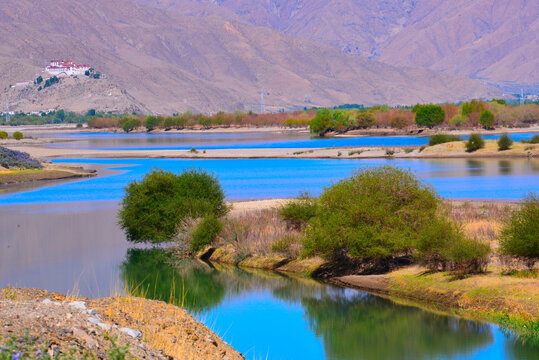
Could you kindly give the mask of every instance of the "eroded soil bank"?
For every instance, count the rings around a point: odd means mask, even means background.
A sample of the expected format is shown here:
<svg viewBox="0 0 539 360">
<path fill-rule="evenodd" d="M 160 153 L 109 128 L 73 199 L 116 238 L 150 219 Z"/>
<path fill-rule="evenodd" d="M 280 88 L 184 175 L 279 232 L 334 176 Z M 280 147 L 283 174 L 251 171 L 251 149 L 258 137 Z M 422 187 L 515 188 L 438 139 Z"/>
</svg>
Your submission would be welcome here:
<svg viewBox="0 0 539 360">
<path fill-rule="evenodd" d="M 127 350 L 127 358 L 150 359 L 166 359 L 173 358 L 182 359 L 237 360 L 245 358 L 206 327 L 194 319 L 184 310 L 164 302 L 133 297 L 114 297 L 89 300 L 52 293 L 43 290 L 7 288 L 0 290 L 0 344 L 4 344 L 10 337 L 16 337 L 19 348 L 31 342 L 35 342 L 35 349 L 54 354 L 69 354 L 73 351 L 77 357 L 89 354 L 101 358 L 108 358 L 111 351 Z"/>
</svg>

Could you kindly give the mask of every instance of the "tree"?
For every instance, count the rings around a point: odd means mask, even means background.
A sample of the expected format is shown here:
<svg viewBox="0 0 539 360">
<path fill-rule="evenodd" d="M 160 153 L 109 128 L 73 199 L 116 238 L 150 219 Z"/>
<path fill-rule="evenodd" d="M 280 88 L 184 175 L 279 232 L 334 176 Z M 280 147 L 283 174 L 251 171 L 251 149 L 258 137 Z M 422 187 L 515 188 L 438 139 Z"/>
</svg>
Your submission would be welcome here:
<svg viewBox="0 0 539 360">
<path fill-rule="evenodd" d="M 331 128 L 331 109 L 324 108 L 317 111 L 316 116 L 311 120 L 309 124 L 311 133 L 315 133 L 323 137 L 327 131 Z"/>
<path fill-rule="evenodd" d="M 445 110 L 439 105 L 414 105 L 415 118 L 416 124 L 420 127 L 427 127 L 431 128 L 435 126 L 443 123 L 445 116 Z"/>
<path fill-rule="evenodd" d="M 498 146 L 498 150 L 501 151 L 509 150 L 511 146 L 513 143 L 512 139 L 506 134 L 503 134 L 498 140 L 497 142 Z"/>
<path fill-rule="evenodd" d="M 38 85 L 42 83 L 43 81 L 43 80 L 42 76 L 39 76 L 36 80 L 36 84 L 38 84 Z"/>
<path fill-rule="evenodd" d="M 525 258 L 528 266 L 531 270 L 539 257 L 539 197 L 532 193 L 525 199 L 520 208 L 513 211 L 507 223 L 501 232 L 500 241 L 500 246 L 502 253 L 509 255 Z"/>
<path fill-rule="evenodd" d="M 159 127 L 161 123 L 161 119 L 159 117 L 151 115 L 147 115 L 149 116 L 146 116 L 144 125 L 147 129 L 149 131 L 153 130 L 155 128 Z"/>
<path fill-rule="evenodd" d="M 119 214 L 119 224 L 125 230 L 128 240 L 134 242 L 149 242 L 154 243 L 167 242 L 173 240 L 180 230 L 185 228 L 185 223 L 191 219 L 203 218 L 212 215 L 220 217 L 226 214 L 228 209 L 224 201 L 224 193 L 216 177 L 202 170 L 189 170 L 179 174 L 156 169 L 146 174 L 144 178 L 140 181 L 135 180 L 127 185 Z"/>
<path fill-rule="evenodd" d="M 94 116 L 96 115 L 96 111 L 95 109 L 91 109 L 87 112 L 86 116 Z"/>
<path fill-rule="evenodd" d="M 486 109 L 484 109 L 480 114 L 479 121 L 482 126 L 486 129 L 489 129 L 493 127 L 494 123 L 494 114 L 490 111 Z"/>
<path fill-rule="evenodd" d="M 360 128 L 367 128 L 375 125 L 376 123 L 376 119 L 374 114 L 370 111 L 358 111 L 356 117 L 355 122 L 355 126 L 359 127 Z"/>
<path fill-rule="evenodd" d="M 54 118 L 55 116 L 55 122 L 64 122 L 65 118 L 65 111 L 62 109 L 61 109 L 56 112 Z"/>
<path fill-rule="evenodd" d="M 472 152 L 480 149 L 484 147 L 484 141 L 482 137 L 478 134 L 471 134 L 468 140 L 465 145 L 468 152 Z"/>
</svg>

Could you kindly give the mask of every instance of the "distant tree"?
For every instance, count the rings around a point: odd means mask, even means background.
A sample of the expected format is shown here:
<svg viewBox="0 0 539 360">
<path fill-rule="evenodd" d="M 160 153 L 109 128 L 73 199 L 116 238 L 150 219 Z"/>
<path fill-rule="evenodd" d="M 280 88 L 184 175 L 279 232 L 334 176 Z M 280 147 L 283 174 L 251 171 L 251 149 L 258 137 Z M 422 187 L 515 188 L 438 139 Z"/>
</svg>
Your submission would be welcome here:
<svg viewBox="0 0 539 360">
<path fill-rule="evenodd" d="M 95 109 L 91 109 L 87 112 L 86 116 L 94 116 L 96 115 L 96 111 Z"/>
<path fill-rule="evenodd" d="M 325 136 L 323 135 L 330 130 L 332 121 L 331 120 L 331 109 L 324 108 L 317 111 L 316 116 L 311 120 L 309 124 L 311 133 L 315 133 L 321 136 Z"/>
<path fill-rule="evenodd" d="M 431 128 L 444 122 L 445 114 L 445 110 L 441 106 L 437 105 L 414 105 L 415 113 L 415 118 L 416 124 L 420 127 L 427 127 Z"/>
<path fill-rule="evenodd" d="M 356 114 L 355 125 L 356 126 L 360 128 L 367 128 L 375 125 L 376 123 L 376 119 L 374 114 L 370 111 L 360 111 Z"/>
<path fill-rule="evenodd" d="M 38 85 L 42 83 L 43 81 L 43 80 L 42 76 L 39 76 L 36 80 L 36 84 L 38 84 Z"/>
<path fill-rule="evenodd" d="M 61 109 L 57 111 L 54 116 L 55 118 L 55 122 L 64 122 L 65 118 L 65 111 L 62 109 Z"/>
<path fill-rule="evenodd" d="M 497 103 L 501 105 L 507 105 L 507 103 L 505 99 L 493 99 L 489 102 L 493 103 Z"/>
<path fill-rule="evenodd" d="M 494 123 L 494 114 L 490 111 L 486 109 L 484 109 L 481 113 L 479 117 L 479 121 L 482 126 L 486 129 L 489 129 L 493 127 Z"/>
<path fill-rule="evenodd" d="M 100 79 L 101 75 L 100 73 L 95 73 L 94 75 L 93 73 L 93 78 L 96 79 Z"/>
<path fill-rule="evenodd" d="M 468 116 L 472 113 L 477 112 L 479 112 L 485 109 L 485 103 L 479 100 L 474 99 L 469 102 L 462 103 L 462 107 L 461 111 L 463 115 Z"/>
<path fill-rule="evenodd" d="M 88 70 L 85 71 L 85 76 L 90 76 L 90 71 Z"/>
<path fill-rule="evenodd" d="M 151 115 L 147 115 L 145 121 L 144 126 L 146 127 L 148 131 L 150 131 L 160 126 L 161 122 L 161 120 L 159 117 Z"/>
</svg>

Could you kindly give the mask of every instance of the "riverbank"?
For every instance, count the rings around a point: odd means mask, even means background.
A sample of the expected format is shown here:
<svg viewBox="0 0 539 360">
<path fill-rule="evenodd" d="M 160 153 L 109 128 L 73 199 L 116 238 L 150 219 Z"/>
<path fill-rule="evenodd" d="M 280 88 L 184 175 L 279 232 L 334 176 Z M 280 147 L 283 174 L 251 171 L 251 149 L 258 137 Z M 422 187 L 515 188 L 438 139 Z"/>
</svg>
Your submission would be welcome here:
<svg viewBox="0 0 539 360">
<path fill-rule="evenodd" d="M 37 145 L 24 144 L 4 145 L 10 149 L 25 152 L 38 159 L 73 158 L 172 158 L 195 159 L 252 159 L 275 158 L 332 159 L 362 159 L 385 158 L 416 158 L 420 159 L 437 158 L 527 158 L 539 156 L 539 144 L 530 144 L 514 143 L 510 150 L 498 151 L 496 141 L 492 140 L 485 140 L 485 148 L 472 152 L 467 152 L 463 141 L 429 146 L 394 146 L 372 147 L 365 146 L 357 147 L 311 148 L 279 148 L 237 149 L 213 149 L 167 150 L 139 149 L 132 150 L 100 149 L 75 149 Z"/>
<path fill-rule="evenodd" d="M 19 184 L 40 181 L 61 180 L 65 179 L 90 177 L 97 176 L 97 170 L 90 170 L 75 166 L 62 166 L 51 164 L 47 164 L 41 169 L 6 169 L 0 168 L 0 185 L 4 185 Z"/>
<path fill-rule="evenodd" d="M 34 353 L 40 350 L 52 354 L 56 353 L 69 354 L 73 351 L 76 357 L 86 354 L 104 359 L 105 354 L 122 353 L 126 358 L 153 359 L 181 358 L 182 359 L 237 360 L 245 358 L 205 326 L 195 320 L 185 310 L 163 302 L 133 297 L 116 297 L 87 300 L 48 292 L 44 290 L 7 288 L 0 290 L 0 344 L 4 346 L 11 336 L 18 338 L 12 349 L 19 353 L 26 346 L 31 346 Z M 0 346 L 0 353 L 4 350 Z"/>
<path fill-rule="evenodd" d="M 521 265 L 513 265 L 514 270 L 510 270 L 496 252 L 500 230 L 508 214 L 519 204 L 476 201 L 444 201 L 444 209 L 453 221 L 459 225 L 468 236 L 489 243 L 494 252 L 485 273 L 459 277 L 449 272 L 431 272 L 417 264 L 396 266 L 387 273 L 376 275 L 357 275 L 356 269 L 347 268 L 346 264 L 334 263 L 317 257 L 302 259 L 299 255 L 299 232 L 292 232 L 276 220 L 276 208 L 284 204 L 287 200 L 275 199 L 234 204 L 228 222 L 239 223 L 244 231 L 233 243 L 218 239 L 215 246 L 207 248 L 197 254 L 198 258 L 211 263 L 233 265 L 243 268 L 263 269 L 321 279 L 341 286 L 350 287 L 389 297 L 394 300 L 476 320 L 493 322 L 534 341 L 539 341 L 539 281 L 537 268 L 535 272 L 524 271 Z M 249 224 L 264 228 L 256 234 Z M 279 240 L 287 235 L 289 240 L 285 243 Z M 252 231 L 257 236 L 252 236 L 247 231 Z"/>
</svg>

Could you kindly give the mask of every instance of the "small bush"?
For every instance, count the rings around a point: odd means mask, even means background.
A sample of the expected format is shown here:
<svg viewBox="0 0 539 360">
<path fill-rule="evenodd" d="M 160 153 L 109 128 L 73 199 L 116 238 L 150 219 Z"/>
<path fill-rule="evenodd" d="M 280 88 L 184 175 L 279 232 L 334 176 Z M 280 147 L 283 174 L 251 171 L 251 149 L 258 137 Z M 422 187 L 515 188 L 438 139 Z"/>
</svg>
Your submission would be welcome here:
<svg viewBox="0 0 539 360">
<path fill-rule="evenodd" d="M 413 148 L 405 148 L 404 150 L 406 154 L 412 153 L 414 150 Z"/>
<path fill-rule="evenodd" d="M 449 261 L 449 270 L 459 276 L 476 273 L 481 273 L 485 271 L 488 264 L 488 256 L 491 250 L 489 245 L 480 241 L 462 236 L 452 243 L 447 252 L 447 257 Z"/>
<path fill-rule="evenodd" d="M 13 137 L 15 140 L 19 140 L 23 139 L 23 134 L 21 132 L 17 131 L 13 133 Z"/>
<path fill-rule="evenodd" d="M 457 141 L 462 141 L 462 139 L 460 136 L 445 134 L 436 134 L 429 137 L 429 146 L 433 146 L 439 144 Z"/>
<path fill-rule="evenodd" d="M 78 128 L 82 128 L 83 126 L 83 124 L 81 123 L 79 123 L 75 126 Z"/>
<path fill-rule="evenodd" d="M 519 209 L 514 210 L 501 233 L 500 240 L 500 249 L 503 254 L 514 256 L 525 259 L 530 270 L 539 258 L 539 197 L 535 194 L 530 194 L 525 200 Z"/>
<path fill-rule="evenodd" d="M 467 142 L 466 143 L 466 148 L 468 152 L 471 152 L 484 148 L 485 143 L 482 137 L 478 134 L 471 134 Z"/>
<path fill-rule="evenodd" d="M 312 218 L 316 215 L 317 205 L 316 200 L 312 198 L 309 194 L 304 194 L 299 195 L 301 196 L 297 200 L 291 201 L 281 207 L 279 211 L 279 214 L 286 224 L 289 229 L 294 229 L 298 230 L 304 227 L 309 221 Z"/>
<path fill-rule="evenodd" d="M 192 148 L 188 151 L 191 153 L 198 154 L 199 152 L 194 148 Z"/>
<path fill-rule="evenodd" d="M 194 228 L 191 233 L 190 250 L 194 252 L 202 250 L 206 246 L 210 245 L 214 241 L 216 237 L 222 230 L 223 226 L 220 220 L 214 215 L 209 215 L 201 220 Z"/>
<path fill-rule="evenodd" d="M 396 116 L 390 120 L 390 126 L 393 128 L 399 129 L 403 129 L 410 125 L 405 117 L 397 115 L 398 116 Z"/>
<path fill-rule="evenodd" d="M 6 139 L 8 137 L 8 133 L 4 131 L 0 131 L 0 139 Z"/>
<path fill-rule="evenodd" d="M 288 254 L 290 251 L 291 246 L 295 243 L 296 243 L 296 239 L 295 237 L 290 235 L 287 235 L 282 238 L 272 243 L 271 247 L 271 251 L 274 253 L 284 254 Z"/>
<path fill-rule="evenodd" d="M 498 150 L 501 151 L 509 150 L 511 147 L 513 143 L 513 141 L 507 134 L 503 134 L 498 140 L 497 142 L 498 146 Z"/>
<path fill-rule="evenodd" d="M 535 135 L 529 140 L 521 140 L 522 143 L 533 144 L 539 144 L 539 135 Z"/>
<path fill-rule="evenodd" d="M 385 153 L 387 157 L 388 156 L 393 156 L 395 153 L 395 151 L 391 149 L 386 149 Z"/>
<path fill-rule="evenodd" d="M 122 207 L 119 212 L 119 224 L 125 230 L 128 240 L 134 242 L 146 242 L 157 243 L 171 241 L 189 219 L 203 218 L 210 215 L 220 217 L 227 213 L 228 209 L 224 201 L 224 193 L 216 177 L 202 170 L 193 169 L 176 174 L 162 170 L 153 170 L 145 175 L 141 181 L 136 180 L 128 184 L 125 189 L 125 195 L 122 201 Z"/>
</svg>

